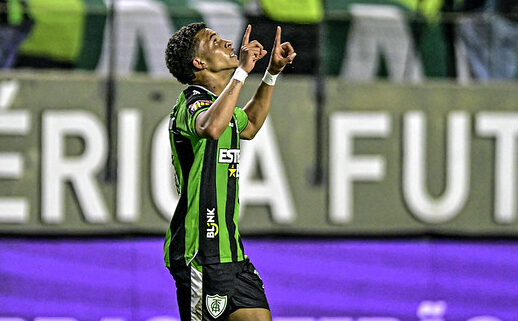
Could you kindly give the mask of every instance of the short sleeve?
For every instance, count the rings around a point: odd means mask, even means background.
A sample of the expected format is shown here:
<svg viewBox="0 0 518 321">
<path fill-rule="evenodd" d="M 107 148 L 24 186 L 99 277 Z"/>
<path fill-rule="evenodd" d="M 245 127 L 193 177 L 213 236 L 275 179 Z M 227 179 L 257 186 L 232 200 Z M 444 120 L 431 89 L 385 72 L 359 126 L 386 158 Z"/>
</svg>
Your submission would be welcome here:
<svg viewBox="0 0 518 321">
<path fill-rule="evenodd" d="M 198 100 L 193 103 L 187 106 L 187 116 L 189 124 L 188 125 L 189 129 L 193 135 L 199 137 L 198 133 L 196 131 L 196 119 L 202 112 L 206 110 L 212 105 L 213 101 L 211 100 Z"/>
<path fill-rule="evenodd" d="M 234 111 L 234 116 L 236 119 L 239 132 L 241 132 L 247 127 L 248 123 L 248 117 L 244 110 L 239 107 L 236 107 Z"/>
<path fill-rule="evenodd" d="M 183 135 L 189 137 L 200 137 L 196 131 L 196 119 L 200 113 L 208 109 L 212 105 L 212 100 L 197 100 L 192 103 L 180 106 L 175 116 L 174 122 L 177 130 Z"/>
</svg>

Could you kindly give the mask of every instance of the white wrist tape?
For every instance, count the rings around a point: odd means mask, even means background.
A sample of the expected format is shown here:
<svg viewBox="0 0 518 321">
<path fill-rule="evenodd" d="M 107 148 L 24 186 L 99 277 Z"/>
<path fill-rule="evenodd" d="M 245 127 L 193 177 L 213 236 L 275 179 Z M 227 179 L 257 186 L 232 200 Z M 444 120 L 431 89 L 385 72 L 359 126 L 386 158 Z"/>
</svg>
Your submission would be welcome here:
<svg viewBox="0 0 518 321">
<path fill-rule="evenodd" d="M 273 86 L 275 85 L 276 81 L 277 78 L 279 74 L 273 75 L 268 72 L 268 70 L 267 69 L 262 79 L 262 81 L 268 85 Z"/>
<path fill-rule="evenodd" d="M 244 83 L 246 78 L 247 78 L 248 74 L 246 71 L 245 71 L 240 67 L 238 67 L 235 71 L 232 77 L 232 79 L 234 79 L 240 82 Z"/>
</svg>

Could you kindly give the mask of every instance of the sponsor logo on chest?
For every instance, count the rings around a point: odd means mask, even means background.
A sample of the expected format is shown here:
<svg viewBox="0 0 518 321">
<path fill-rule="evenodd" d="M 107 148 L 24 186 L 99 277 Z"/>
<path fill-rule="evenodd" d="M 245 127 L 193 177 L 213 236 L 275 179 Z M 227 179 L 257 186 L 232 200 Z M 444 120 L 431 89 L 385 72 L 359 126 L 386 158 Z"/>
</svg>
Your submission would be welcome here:
<svg viewBox="0 0 518 321">
<path fill-rule="evenodd" d="M 238 178 L 239 176 L 239 168 L 240 150 L 238 149 L 219 149 L 219 153 L 218 162 L 221 163 L 226 164 L 230 164 L 228 170 L 228 177 L 231 178 L 233 177 Z"/>
<path fill-rule="evenodd" d="M 219 163 L 232 164 L 239 164 L 240 153 L 240 149 L 225 149 L 221 148 L 223 149 L 219 149 L 219 154 L 218 161 Z"/>
</svg>

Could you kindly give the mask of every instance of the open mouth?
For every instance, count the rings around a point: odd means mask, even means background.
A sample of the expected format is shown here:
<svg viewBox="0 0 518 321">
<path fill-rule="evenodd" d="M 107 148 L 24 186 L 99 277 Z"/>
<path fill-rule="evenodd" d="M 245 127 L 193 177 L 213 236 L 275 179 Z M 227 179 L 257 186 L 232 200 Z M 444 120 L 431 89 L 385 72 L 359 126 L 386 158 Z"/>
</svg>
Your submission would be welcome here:
<svg viewBox="0 0 518 321">
<path fill-rule="evenodd" d="M 230 54 L 230 58 L 232 58 L 237 56 L 234 50 L 232 50 L 232 52 Z"/>
</svg>

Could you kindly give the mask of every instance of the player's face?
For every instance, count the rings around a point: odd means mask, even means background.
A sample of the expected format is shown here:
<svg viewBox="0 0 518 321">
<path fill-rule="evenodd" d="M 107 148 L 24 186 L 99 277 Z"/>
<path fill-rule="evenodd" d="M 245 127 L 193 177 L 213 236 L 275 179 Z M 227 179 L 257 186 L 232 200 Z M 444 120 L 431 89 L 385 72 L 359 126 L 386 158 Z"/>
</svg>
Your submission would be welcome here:
<svg viewBox="0 0 518 321">
<path fill-rule="evenodd" d="M 207 68 L 211 71 L 218 71 L 237 68 L 239 63 L 236 52 L 232 46 L 232 41 L 221 39 L 219 35 L 214 31 L 208 28 L 206 28 L 197 33 L 196 37 L 199 41 L 199 44 L 196 56 L 200 58 L 207 64 Z"/>
</svg>

